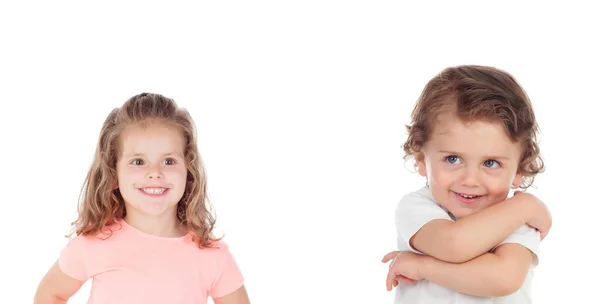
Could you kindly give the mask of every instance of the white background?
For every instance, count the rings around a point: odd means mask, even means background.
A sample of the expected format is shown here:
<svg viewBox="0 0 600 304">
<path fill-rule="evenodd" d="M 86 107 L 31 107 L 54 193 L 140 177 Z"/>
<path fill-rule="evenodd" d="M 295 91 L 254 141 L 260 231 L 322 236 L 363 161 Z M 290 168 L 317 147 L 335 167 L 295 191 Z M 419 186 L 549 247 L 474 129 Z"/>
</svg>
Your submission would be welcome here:
<svg viewBox="0 0 600 304">
<path fill-rule="evenodd" d="M 500 4 L 408 4 L 395 1 L 206 1 L 200 5 L 105 2 L 94 4 L 58 1 L 32 3 L 21 0 L 17 6 L 0 4 L 0 52 L 1 212 L 2 253 L 0 279 L 2 303 L 31 303 L 37 285 L 64 245 L 70 222 L 74 220 L 78 195 L 92 157 L 100 126 L 108 113 L 131 96 L 146 91 L 164 94 L 190 110 L 199 130 L 199 143 L 208 173 L 209 194 L 217 213 L 218 224 L 245 275 L 247 289 L 253 303 L 393 303 L 393 293 L 385 291 L 386 266 L 379 259 L 396 245 L 393 210 L 400 196 L 423 185 L 424 179 L 404 169 L 401 147 L 412 106 L 426 82 L 444 67 L 459 64 L 482 64 L 503 68 L 518 78 L 532 99 L 542 129 L 541 146 L 548 170 L 536 180 L 537 191 L 553 212 L 554 227 L 542 245 L 541 263 L 534 279 L 535 303 L 585 303 L 596 297 L 599 263 L 594 248 L 598 234 L 597 131 L 599 49 L 596 32 L 600 25 L 595 10 L 570 0 L 569 6 L 504 2 Z M 83 303 L 90 288 L 87 284 L 69 303 Z"/>
</svg>

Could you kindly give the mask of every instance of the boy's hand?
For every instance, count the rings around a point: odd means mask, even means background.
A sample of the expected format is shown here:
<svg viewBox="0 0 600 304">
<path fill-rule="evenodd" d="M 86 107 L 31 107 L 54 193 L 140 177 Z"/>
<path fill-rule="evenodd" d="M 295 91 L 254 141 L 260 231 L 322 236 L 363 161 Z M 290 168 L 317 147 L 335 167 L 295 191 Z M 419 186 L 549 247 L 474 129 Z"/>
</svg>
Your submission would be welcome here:
<svg viewBox="0 0 600 304">
<path fill-rule="evenodd" d="M 400 281 L 407 284 L 414 284 L 415 281 L 423 279 L 419 273 L 419 263 L 422 256 L 409 251 L 394 251 L 385 255 L 381 262 L 385 263 L 393 259 L 389 266 L 389 270 L 386 282 L 387 291 L 391 291 L 393 287 L 397 287 Z"/>
<path fill-rule="evenodd" d="M 515 191 L 514 195 L 517 196 L 518 195 L 520 199 L 526 199 L 531 201 L 534 206 L 535 210 L 534 217 L 527 222 L 527 225 L 539 231 L 542 240 L 546 237 L 552 225 L 552 220 L 550 212 L 546 205 L 543 202 L 533 195 L 528 193 L 523 193 L 520 191 Z"/>
</svg>

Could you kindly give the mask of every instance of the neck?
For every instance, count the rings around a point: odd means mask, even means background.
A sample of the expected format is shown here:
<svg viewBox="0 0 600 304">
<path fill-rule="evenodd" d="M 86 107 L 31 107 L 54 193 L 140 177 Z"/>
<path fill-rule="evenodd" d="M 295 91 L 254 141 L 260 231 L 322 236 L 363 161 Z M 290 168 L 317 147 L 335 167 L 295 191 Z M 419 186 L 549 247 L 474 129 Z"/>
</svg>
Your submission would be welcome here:
<svg viewBox="0 0 600 304">
<path fill-rule="evenodd" d="M 138 214 L 135 212 L 128 212 L 124 219 L 131 226 L 145 233 L 156 236 L 163 237 L 179 237 L 183 236 L 187 233 L 187 229 L 181 223 L 177 218 L 175 214 L 167 214 L 156 216 Z"/>
</svg>

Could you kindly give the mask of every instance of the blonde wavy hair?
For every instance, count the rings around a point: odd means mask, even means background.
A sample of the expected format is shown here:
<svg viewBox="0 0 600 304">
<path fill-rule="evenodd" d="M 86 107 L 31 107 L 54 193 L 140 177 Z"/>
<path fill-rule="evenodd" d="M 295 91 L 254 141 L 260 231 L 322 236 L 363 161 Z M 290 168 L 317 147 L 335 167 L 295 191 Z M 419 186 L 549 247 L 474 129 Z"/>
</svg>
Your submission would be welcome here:
<svg viewBox="0 0 600 304">
<path fill-rule="evenodd" d="M 124 129 L 131 125 L 148 123 L 154 121 L 164 122 L 177 127 L 183 133 L 185 146 L 184 150 L 187 172 L 185 191 L 177 206 L 177 219 L 188 229 L 199 248 L 211 247 L 214 242 L 220 240 L 212 235 L 216 220 L 207 195 L 207 187 L 205 170 L 198 150 L 196 130 L 193 120 L 187 110 L 183 108 L 179 108 L 174 100 L 158 94 L 144 93 L 129 98 L 120 108 L 114 108 L 103 123 L 92 164 L 89 170 L 80 194 L 77 220 L 72 223 L 73 229 L 71 234 L 95 235 L 99 233 L 105 233 L 106 227 L 115 223 L 126 215 L 126 211 L 123 198 L 116 187 L 117 181 L 116 165 L 120 149 L 120 136 Z"/>
</svg>

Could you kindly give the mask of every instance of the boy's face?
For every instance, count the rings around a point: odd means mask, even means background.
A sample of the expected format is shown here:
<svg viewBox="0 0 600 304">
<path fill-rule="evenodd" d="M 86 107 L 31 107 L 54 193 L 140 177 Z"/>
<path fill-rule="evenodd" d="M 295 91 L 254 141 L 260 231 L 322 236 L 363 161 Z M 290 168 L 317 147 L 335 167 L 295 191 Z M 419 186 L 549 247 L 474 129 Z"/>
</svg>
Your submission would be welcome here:
<svg viewBox="0 0 600 304">
<path fill-rule="evenodd" d="M 520 144 L 512 142 L 503 129 L 500 123 L 484 121 L 475 121 L 464 123 L 453 114 L 441 114 L 438 118 L 438 122 L 430 135 L 429 139 L 420 153 L 416 155 L 419 174 L 427 177 L 429 186 L 437 202 L 458 218 L 463 217 L 506 199 L 511 185 L 518 186 L 521 182 L 521 174 L 517 172 L 521 156 L 522 149 Z"/>
<path fill-rule="evenodd" d="M 126 128 L 121 135 L 121 153 L 118 158 L 117 165 L 118 187 L 124 199 L 128 215 L 161 216 L 173 217 L 176 213 L 176 208 L 185 191 L 187 171 L 184 155 L 184 137 L 178 129 L 167 124 L 159 123 L 152 123 L 144 127 L 133 125 Z"/>
</svg>

